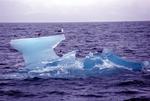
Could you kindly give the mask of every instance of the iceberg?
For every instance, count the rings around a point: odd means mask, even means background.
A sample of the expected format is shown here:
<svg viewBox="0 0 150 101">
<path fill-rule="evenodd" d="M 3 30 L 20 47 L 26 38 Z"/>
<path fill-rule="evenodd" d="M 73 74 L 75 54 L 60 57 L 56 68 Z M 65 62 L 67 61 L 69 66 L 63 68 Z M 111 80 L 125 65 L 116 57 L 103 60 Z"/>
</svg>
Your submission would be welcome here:
<svg viewBox="0 0 150 101">
<path fill-rule="evenodd" d="M 105 57 L 107 57 L 108 60 L 114 64 L 118 66 L 124 67 L 125 68 L 130 69 L 134 71 L 141 71 L 143 66 L 143 63 L 142 62 L 138 62 L 126 60 L 116 55 L 111 52 L 108 53 L 107 54 L 106 52 Z"/>
<path fill-rule="evenodd" d="M 11 40 L 10 45 L 11 43 L 11 46 L 23 54 L 23 57 L 25 61 L 26 66 L 30 65 L 37 64 L 36 66 L 40 65 L 42 61 L 45 61 L 54 59 L 58 58 L 58 57 L 54 51 L 54 48 L 63 40 L 65 40 L 65 38 L 63 34 L 61 35 L 50 36 L 44 37 L 33 38 L 29 38 L 19 39 Z"/>
<path fill-rule="evenodd" d="M 16 74 L 11 75 L 11 77 L 17 77 L 20 75 L 21 78 L 31 77 L 57 77 L 61 78 L 66 77 L 79 77 L 100 76 L 110 76 L 128 72 L 131 71 L 140 71 L 144 68 L 144 64 L 149 64 L 147 63 L 131 61 L 124 59 L 113 53 L 114 52 L 104 50 L 102 53 L 98 53 L 92 54 L 94 53 L 90 53 L 84 58 L 78 58 L 74 55 L 76 55 L 76 51 L 73 51 L 65 54 L 61 57 L 57 56 L 54 50 L 55 47 L 63 40 L 65 40 L 65 36 L 63 34 L 61 35 L 57 35 L 44 37 L 32 38 L 28 38 L 11 40 L 10 45 L 24 55 L 23 56 L 26 65 L 25 68 L 21 68 Z"/>
<path fill-rule="evenodd" d="M 141 62 L 130 61 L 122 58 L 115 54 L 111 52 L 112 51 L 106 52 L 104 49 L 103 52 L 100 54 L 92 54 L 91 56 L 91 52 L 84 60 L 84 67 L 87 69 L 92 68 L 97 65 L 101 64 L 101 66 L 104 65 L 102 66 L 109 67 L 119 67 L 129 69 L 135 71 L 141 71 L 143 66 L 145 65 Z"/>
</svg>

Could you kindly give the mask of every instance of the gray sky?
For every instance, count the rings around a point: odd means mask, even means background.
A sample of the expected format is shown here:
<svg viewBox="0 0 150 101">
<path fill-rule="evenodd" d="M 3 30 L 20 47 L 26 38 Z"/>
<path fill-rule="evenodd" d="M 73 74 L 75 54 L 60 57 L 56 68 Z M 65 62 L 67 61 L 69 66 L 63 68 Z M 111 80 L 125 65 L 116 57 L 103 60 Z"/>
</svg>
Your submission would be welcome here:
<svg viewBox="0 0 150 101">
<path fill-rule="evenodd" d="M 0 0 L 0 22 L 76 22 L 95 21 L 137 21 L 150 20 L 150 0 Z"/>
</svg>

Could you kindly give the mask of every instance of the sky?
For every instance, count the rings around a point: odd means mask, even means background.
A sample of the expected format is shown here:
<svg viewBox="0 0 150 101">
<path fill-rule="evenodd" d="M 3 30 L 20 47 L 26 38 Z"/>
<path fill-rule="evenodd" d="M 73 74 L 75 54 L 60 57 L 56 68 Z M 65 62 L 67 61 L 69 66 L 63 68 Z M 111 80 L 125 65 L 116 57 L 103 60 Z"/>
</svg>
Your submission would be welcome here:
<svg viewBox="0 0 150 101">
<path fill-rule="evenodd" d="M 150 21 L 150 0 L 0 0 L 0 22 L 86 22 L 115 21 Z"/>
</svg>

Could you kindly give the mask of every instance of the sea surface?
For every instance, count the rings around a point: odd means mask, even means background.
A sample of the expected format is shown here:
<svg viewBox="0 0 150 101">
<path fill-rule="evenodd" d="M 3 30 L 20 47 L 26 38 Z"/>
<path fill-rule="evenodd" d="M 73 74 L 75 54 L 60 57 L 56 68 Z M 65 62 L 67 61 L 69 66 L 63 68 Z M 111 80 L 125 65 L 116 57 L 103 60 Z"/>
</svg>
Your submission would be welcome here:
<svg viewBox="0 0 150 101">
<path fill-rule="evenodd" d="M 41 36 L 47 36 L 61 34 L 55 31 L 58 29 L 63 28 L 66 39 L 59 44 L 55 49 L 57 55 L 61 56 L 66 53 L 77 49 L 76 57 L 82 58 L 86 56 L 90 52 L 102 52 L 103 49 L 108 49 L 113 50 L 113 52 L 124 58 L 131 60 L 140 61 L 150 61 L 150 22 L 142 22 L 110 22 L 76 23 L 0 23 L 0 75 L 7 74 L 17 70 L 19 68 L 24 68 L 24 61 L 22 55 L 10 46 L 10 39 L 16 39 L 33 37 L 37 37 L 35 33 L 41 33 Z M 77 78 L 51 78 L 41 79 L 37 77 L 33 78 L 29 78 L 21 80 L 17 79 L 8 79 L 0 78 L 0 101 L 150 101 L 150 72 L 147 70 L 144 71 L 131 73 L 129 74 L 127 73 L 109 77 L 99 77 Z"/>
</svg>

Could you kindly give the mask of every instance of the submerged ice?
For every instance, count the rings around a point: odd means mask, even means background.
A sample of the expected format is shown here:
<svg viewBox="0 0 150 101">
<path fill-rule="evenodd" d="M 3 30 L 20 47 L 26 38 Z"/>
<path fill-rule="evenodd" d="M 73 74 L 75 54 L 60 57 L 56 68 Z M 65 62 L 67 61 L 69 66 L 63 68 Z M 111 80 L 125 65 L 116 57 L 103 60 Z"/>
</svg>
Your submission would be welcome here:
<svg viewBox="0 0 150 101">
<path fill-rule="evenodd" d="M 35 38 L 28 38 L 12 40 L 10 43 L 12 47 L 22 53 L 26 64 L 26 67 L 19 69 L 17 73 L 15 73 L 10 77 L 19 77 L 23 78 L 30 77 L 77 77 L 98 76 L 102 76 L 115 75 L 120 74 L 126 72 L 140 71 L 142 70 L 144 66 L 144 62 L 135 62 L 127 60 L 126 60 L 116 55 L 110 51 L 105 50 L 101 53 L 97 53 L 93 54 L 94 53 L 90 53 L 84 58 L 78 58 L 74 55 L 76 55 L 76 51 L 73 51 L 63 55 L 62 57 L 57 56 L 53 50 L 61 41 L 65 39 L 64 35 L 56 35 L 54 36 L 43 37 Z"/>
</svg>

